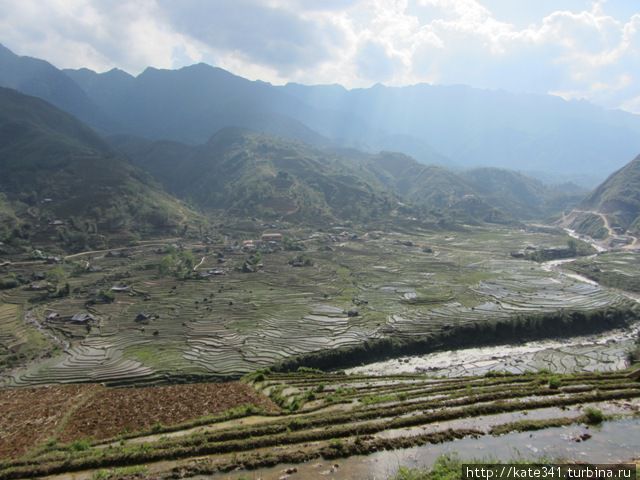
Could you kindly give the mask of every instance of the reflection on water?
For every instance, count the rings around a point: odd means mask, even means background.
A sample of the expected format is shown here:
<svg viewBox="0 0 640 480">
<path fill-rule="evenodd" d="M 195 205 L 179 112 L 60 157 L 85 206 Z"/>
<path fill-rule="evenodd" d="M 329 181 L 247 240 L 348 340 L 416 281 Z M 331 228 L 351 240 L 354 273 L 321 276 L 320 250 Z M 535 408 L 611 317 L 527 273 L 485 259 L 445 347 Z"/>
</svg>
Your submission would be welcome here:
<svg viewBox="0 0 640 480">
<path fill-rule="evenodd" d="M 458 440 L 439 445 L 429 445 L 401 450 L 380 452 L 367 456 L 359 456 L 333 461 L 319 460 L 296 466 L 297 472 L 286 477 L 285 470 L 295 466 L 281 465 L 268 469 L 196 478 L 274 480 L 282 478 L 312 480 L 330 479 L 341 480 L 359 479 L 368 480 L 386 480 L 394 475 L 399 466 L 429 468 L 438 456 L 445 454 L 455 454 L 464 460 L 478 459 L 489 460 L 493 459 L 506 461 L 517 458 L 534 460 L 542 457 L 553 460 L 560 460 L 568 462 L 581 461 L 596 463 L 607 463 L 627 461 L 640 456 L 640 419 L 635 418 L 607 422 L 599 427 L 574 426 L 548 429 L 535 432 L 512 433 L 497 437 L 485 436 L 475 439 L 470 438 Z M 587 432 L 593 436 L 589 440 L 577 443 L 574 439 Z"/>
<path fill-rule="evenodd" d="M 506 345 L 453 350 L 372 363 L 347 370 L 347 373 L 374 375 L 423 372 L 441 376 L 455 377 L 471 375 L 482 375 L 489 371 L 507 371 L 515 373 L 545 369 L 558 373 L 568 373 L 602 371 L 616 371 L 627 367 L 627 353 L 640 332 L 640 322 L 629 329 L 611 331 L 598 335 L 583 336 L 559 340 L 534 341 L 516 345 Z"/>
</svg>

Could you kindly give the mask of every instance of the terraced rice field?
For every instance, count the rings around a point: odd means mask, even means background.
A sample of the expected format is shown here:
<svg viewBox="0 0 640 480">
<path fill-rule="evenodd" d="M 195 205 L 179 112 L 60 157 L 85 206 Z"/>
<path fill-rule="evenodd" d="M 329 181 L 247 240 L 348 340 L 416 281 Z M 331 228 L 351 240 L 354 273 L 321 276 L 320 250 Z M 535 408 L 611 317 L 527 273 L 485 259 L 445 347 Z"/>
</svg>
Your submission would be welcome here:
<svg viewBox="0 0 640 480">
<path fill-rule="evenodd" d="M 210 420 L 193 427 L 128 435 L 118 442 L 88 442 L 81 447 L 51 443 L 20 458 L 15 458 L 0 465 L 0 479 L 35 477 L 74 471 L 76 479 L 91 478 L 99 471 L 138 465 L 139 478 L 207 478 L 211 475 L 221 475 L 227 478 L 243 478 L 245 469 L 268 468 L 260 478 L 280 478 L 284 466 L 298 465 L 305 475 L 298 478 L 322 478 L 322 471 L 313 472 L 312 465 L 348 464 L 353 455 L 370 455 L 387 450 L 396 450 L 399 456 L 408 449 L 475 438 L 499 438 L 512 432 L 535 431 L 553 428 L 571 428 L 583 437 L 567 441 L 589 441 L 587 425 L 625 419 L 634 420 L 640 410 L 640 385 L 637 372 L 624 371 L 610 374 L 551 375 L 545 374 L 470 377 L 459 379 L 439 379 L 422 375 L 368 376 L 304 372 L 285 374 L 258 372 L 244 379 L 281 406 L 283 412 L 263 415 L 247 412 L 244 418 Z M 640 442 L 640 429 L 630 429 L 626 442 Z M 350 478 L 340 475 L 334 471 L 333 478 Z"/>
<path fill-rule="evenodd" d="M 19 305 L 13 304 L 4 304 L 0 303 L 0 370 L 9 368 L 15 364 L 27 362 L 40 356 L 48 354 L 52 349 L 51 340 L 44 334 L 25 321 L 23 308 Z"/>
<path fill-rule="evenodd" d="M 32 362 L 20 369 L 3 370 L 1 382 L 6 385 L 35 385 L 47 383 L 105 382 L 110 384 L 161 383 L 177 378 L 236 378 L 243 374 L 309 354 L 353 348 L 378 339 L 425 340 L 429 349 L 469 340 L 451 334 L 463 327 L 482 329 L 535 315 L 556 314 L 560 311 L 587 313 L 616 308 L 629 309 L 629 299 L 614 291 L 567 277 L 533 262 L 512 258 L 508 253 L 532 245 L 543 247 L 563 244 L 567 238 L 564 234 L 474 228 L 463 232 L 437 233 L 422 231 L 359 232 L 337 238 L 325 232 L 291 232 L 306 248 L 305 254 L 314 266 L 292 267 L 289 260 L 299 252 L 278 251 L 262 255 L 263 270 L 255 273 L 241 273 L 240 268 L 249 255 L 230 248 L 233 242 L 217 245 L 186 244 L 185 249 L 193 251 L 199 273 L 221 268 L 225 274 L 184 280 L 158 273 L 164 255 L 161 242 L 134 247 L 123 257 L 100 252 L 71 257 L 62 266 L 71 295 L 50 300 L 24 286 L 1 292 L 2 311 L 12 311 L 22 329 L 42 337 L 36 326 L 40 325 L 48 343 L 58 346 L 58 354 Z M 35 262 L 9 266 L 10 272 L 27 278 L 35 272 L 61 268 Z M 86 303 L 102 291 L 110 291 L 113 287 L 126 286 L 111 303 Z M 96 317 L 90 328 L 67 321 L 72 315 L 85 312 Z M 32 323 L 19 322 L 18 307 Z M 135 321 L 140 312 L 152 317 L 146 322 Z M 224 253 L 226 262 L 219 265 L 216 253 Z M 52 311 L 60 315 L 58 319 L 46 320 Z M 569 335 L 574 324 L 561 333 Z"/>
<path fill-rule="evenodd" d="M 613 251 L 611 252 L 601 253 L 596 256 L 577 260 L 568 265 L 569 268 L 598 282 L 611 287 L 622 289 L 637 293 L 640 293 L 640 256 L 638 252 L 628 251 Z"/>
</svg>

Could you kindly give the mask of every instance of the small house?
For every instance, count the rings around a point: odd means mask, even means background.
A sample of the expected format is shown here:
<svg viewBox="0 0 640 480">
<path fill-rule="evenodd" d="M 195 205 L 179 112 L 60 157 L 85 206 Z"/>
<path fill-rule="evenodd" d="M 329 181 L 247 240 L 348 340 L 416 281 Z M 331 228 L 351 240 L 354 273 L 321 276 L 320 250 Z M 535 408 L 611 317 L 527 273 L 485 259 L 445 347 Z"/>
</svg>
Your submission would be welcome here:
<svg viewBox="0 0 640 480">
<path fill-rule="evenodd" d="M 132 289 L 128 286 L 124 285 L 117 286 L 119 285 L 115 285 L 111 287 L 111 291 L 113 292 L 120 293 L 125 293 L 130 291 Z"/>
<path fill-rule="evenodd" d="M 33 291 L 42 291 L 47 290 L 50 286 L 48 282 L 32 282 L 27 288 L 28 290 Z"/>
<path fill-rule="evenodd" d="M 265 233 L 261 236 L 261 240 L 264 242 L 282 242 L 283 237 L 281 233 Z"/>
<path fill-rule="evenodd" d="M 84 312 L 81 312 L 76 314 L 72 316 L 70 320 L 72 323 L 79 324 L 86 324 L 97 321 L 96 320 L 96 319 L 92 314 Z"/>
</svg>

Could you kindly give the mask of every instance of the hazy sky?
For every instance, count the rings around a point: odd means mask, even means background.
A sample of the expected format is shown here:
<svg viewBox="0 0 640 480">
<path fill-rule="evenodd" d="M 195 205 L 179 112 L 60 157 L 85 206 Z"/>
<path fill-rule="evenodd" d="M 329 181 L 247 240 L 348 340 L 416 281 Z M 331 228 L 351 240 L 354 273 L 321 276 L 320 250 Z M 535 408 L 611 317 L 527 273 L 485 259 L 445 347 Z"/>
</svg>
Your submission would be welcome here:
<svg viewBox="0 0 640 480">
<path fill-rule="evenodd" d="M 293 81 L 310 84 L 339 83 L 349 87 L 368 86 L 374 83 L 401 85 L 425 82 L 557 94 L 567 98 L 585 98 L 604 106 L 640 112 L 640 0 L 203 0 L 0 0 L 0 42 L 19 54 L 44 58 L 59 67 L 87 67 L 100 71 L 118 67 L 136 75 L 147 66 L 175 68 L 203 61 L 246 77 L 278 83 Z"/>
</svg>

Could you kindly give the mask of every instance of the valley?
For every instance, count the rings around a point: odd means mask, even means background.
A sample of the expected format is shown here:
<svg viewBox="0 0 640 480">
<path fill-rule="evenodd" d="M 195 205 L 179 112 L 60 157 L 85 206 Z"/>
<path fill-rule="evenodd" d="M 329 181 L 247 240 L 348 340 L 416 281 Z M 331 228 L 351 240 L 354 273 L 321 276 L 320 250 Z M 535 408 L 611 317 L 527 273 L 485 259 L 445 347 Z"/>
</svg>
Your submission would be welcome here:
<svg viewBox="0 0 640 480">
<path fill-rule="evenodd" d="M 220 231 L 221 243 L 153 242 L 124 249 L 69 255 L 62 265 L 48 265 L 45 260 L 4 265 L 4 272 L 27 283 L 1 292 L 3 304 L 32 305 L 16 312 L 48 335 L 52 356 L 6 374 L 5 385 L 30 385 L 55 382 L 155 383 L 174 378 L 234 378 L 260 368 L 305 366 L 340 368 L 377 357 L 491 343 L 595 332 L 628 325 L 634 318 L 637 304 L 623 294 L 546 268 L 546 264 L 513 257 L 514 250 L 555 248 L 570 239 L 561 230 L 551 233 L 500 228 L 467 228 L 438 234 L 416 227 L 393 231 L 340 227 L 320 232 L 296 227 L 279 230 L 283 242 L 260 242 L 261 230 L 248 231 L 251 222 L 246 222 L 245 231 Z M 55 285 L 68 285 L 69 294 L 56 296 Z"/>
<path fill-rule="evenodd" d="M 172 70 L 150 67 L 135 76 L 120 70 L 59 69 L 41 59 L 19 56 L 0 44 L 0 479 L 101 480 L 230 479 L 459 480 L 462 461 L 638 462 L 640 444 L 640 162 L 640 116 L 550 95 L 519 94 L 461 86 L 420 85 L 347 89 L 339 85 L 277 85 L 247 79 L 203 63 Z"/>
<path fill-rule="evenodd" d="M 442 454 L 464 451 L 465 458 L 477 458 L 490 448 L 506 461 L 515 454 L 536 460 L 539 454 L 587 455 L 593 450 L 603 461 L 628 459 L 640 438 L 629 437 L 629 447 L 619 448 L 615 440 L 623 432 L 636 431 L 640 394 L 637 367 L 630 364 L 639 329 L 635 294 L 570 273 L 598 261 L 598 269 L 615 275 L 622 258 L 635 262 L 634 251 L 590 253 L 575 259 L 536 262 L 517 253 L 560 251 L 571 238 L 561 228 L 473 226 L 438 232 L 409 219 L 368 226 L 348 224 L 315 230 L 284 222 L 265 225 L 248 219 L 225 224 L 214 237 L 155 238 L 125 247 L 68 254 L 61 265 L 18 255 L 1 268 L 27 283 L 2 291 L 2 337 L 17 355 L 5 355 L 0 402 L 12 429 L 28 401 L 29 422 L 13 434 L 21 448 L 0 464 L 0 478 L 96 479 L 101 478 L 355 478 L 388 478 L 401 465 L 429 467 Z M 55 289 L 34 290 L 33 285 L 55 279 L 69 285 L 69 295 L 47 298 Z M 76 405 L 58 420 L 49 407 L 67 397 Z M 218 389 L 234 389 L 244 400 L 222 399 Z M 30 437 L 24 429 L 31 424 L 53 426 Z M 173 389 L 164 408 L 159 405 L 166 389 Z M 126 416 L 107 413 L 120 408 L 132 413 Z M 29 336 L 41 338 L 37 352 Z M 585 447 L 573 447 L 581 437 Z"/>
</svg>

